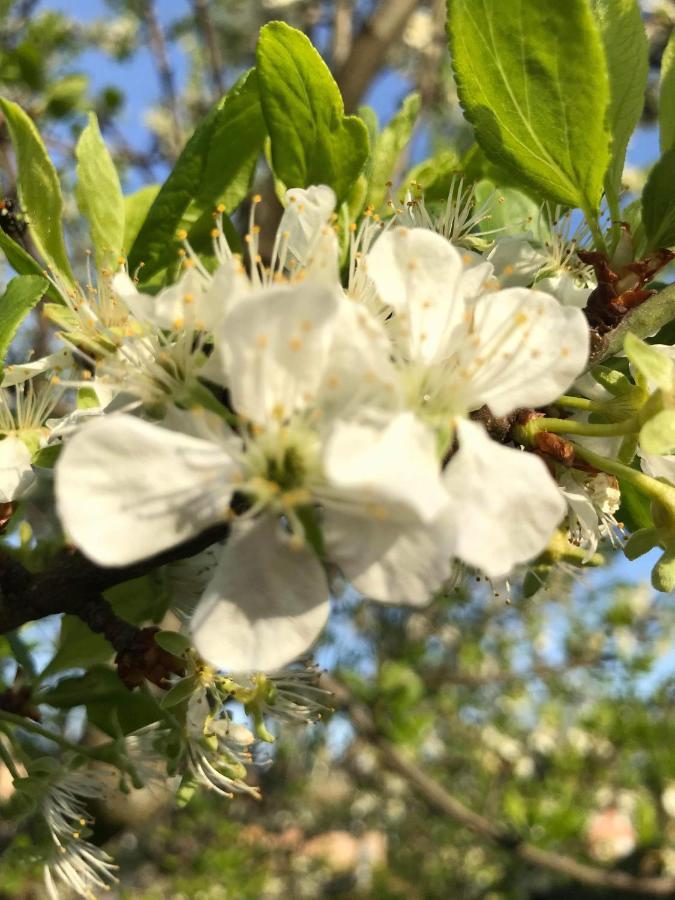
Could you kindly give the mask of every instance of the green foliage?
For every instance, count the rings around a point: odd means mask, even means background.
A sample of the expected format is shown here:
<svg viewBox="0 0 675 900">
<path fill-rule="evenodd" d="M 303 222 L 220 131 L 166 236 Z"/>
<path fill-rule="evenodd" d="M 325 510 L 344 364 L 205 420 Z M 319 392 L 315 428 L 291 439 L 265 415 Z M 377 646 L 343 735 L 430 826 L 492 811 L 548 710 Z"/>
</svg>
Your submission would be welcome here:
<svg viewBox="0 0 675 900">
<path fill-rule="evenodd" d="M 418 189 L 424 192 L 425 202 L 430 203 L 447 199 L 453 181 L 461 169 L 459 156 L 453 150 L 443 150 L 430 159 L 424 161 L 411 168 L 403 180 L 403 187 L 408 187 L 412 184 L 416 185 Z"/>
<path fill-rule="evenodd" d="M 665 153 L 675 146 L 675 33 L 672 33 L 662 57 L 661 66 L 659 96 L 659 123 L 661 152 Z"/>
<path fill-rule="evenodd" d="M 0 97 L 0 107 L 5 117 L 17 159 L 18 171 L 18 187 L 21 203 L 30 220 L 32 237 L 40 253 L 51 267 L 68 283 L 73 279 L 65 248 L 62 227 L 63 204 L 58 176 L 35 126 L 27 114 L 16 103 Z"/>
<path fill-rule="evenodd" d="M 17 276 L 11 280 L 0 300 L 0 362 L 4 360 L 10 345 L 22 321 L 39 301 L 47 290 L 48 283 L 45 278 L 33 275 Z"/>
<path fill-rule="evenodd" d="M 95 113 L 90 113 L 87 127 L 83 131 L 76 146 L 77 170 L 77 184 L 76 195 L 79 209 L 88 221 L 95 249 L 98 269 L 110 267 L 122 251 L 125 232 L 125 204 L 117 171 L 101 135 Z"/>
<path fill-rule="evenodd" d="M 143 262 L 142 277 L 147 280 L 174 262 L 177 248 L 176 233 L 180 228 L 188 231 L 206 215 L 209 219 L 215 206 L 222 201 L 230 210 L 240 202 L 247 190 L 252 167 L 262 145 L 264 128 L 258 100 L 255 72 L 246 73 L 199 125 L 183 150 L 174 168 L 156 196 L 129 252 L 129 267 L 133 272 Z"/>
<path fill-rule="evenodd" d="M 141 227 L 148 215 L 149 211 L 161 188 L 158 184 L 144 186 L 132 194 L 124 197 L 125 214 L 124 219 L 125 223 L 122 247 L 125 253 L 133 244 Z"/>
<path fill-rule="evenodd" d="M 675 410 L 663 410 L 647 421 L 642 427 L 640 433 L 640 444 L 643 450 L 648 453 L 661 455 L 675 453 Z"/>
<path fill-rule="evenodd" d="M 556 202 L 581 208 L 593 216 L 599 205 L 608 162 L 610 137 L 605 119 L 610 97 L 605 53 L 587 0 L 572 0 L 560 5 L 543 4 L 536 0 L 453 0 L 449 6 L 449 37 L 458 90 L 466 116 L 475 129 L 476 139 L 489 159 L 506 170 L 525 187 Z"/>
<path fill-rule="evenodd" d="M 349 189 L 361 172 L 369 155 L 368 131 L 358 116 L 345 116 L 340 92 L 328 68 L 305 34 L 281 22 L 273 22 L 261 29 L 257 50 L 257 65 L 262 107 L 271 141 L 271 155 L 274 172 L 288 188 L 324 183 L 333 188 L 339 203 L 346 199 Z"/>
<path fill-rule="evenodd" d="M 92 665 L 84 675 L 62 679 L 57 685 L 43 692 L 40 700 L 56 708 L 68 709 L 81 704 L 85 705 L 89 721 L 110 736 L 115 737 L 120 733 L 128 734 L 154 722 L 162 719 L 162 711 L 158 704 L 147 692 L 130 692 L 120 680 L 115 670 L 103 665 Z"/>
<path fill-rule="evenodd" d="M 606 178 L 607 191 L 614 199 L 618 198 L 628 141 L 639 121 L 643 109 L 648 73 L 648 44 L 638 3 L 634 0 L 592 0 L 606 54 L 609 79 L 610 99 L 608 118 L 612 138 L 610 163 Z"/>
<path fill-rule="evenodd" d="M 374 143 L 368 174 L 369 185 L 365 203 L 378 210 L 383 206 L 387 193 L 387 182 L 392 180 L 396 172 L 396 166 L 409 143 L 419 114 L 421 101 L 419 94 L 414 93 L 405 98 L 401 107 L 377 137 Z"/>
<path fill-rule="evenodd" d="M 482 180 L 476 184 L 476 204 L 480 205 L 492 197 L 494 199 L 488 217 L 481 222 L 480 227 L 483 232 L 491 233 L 496 230 L 501 234 L 516 234 L 521 233 L 525 230 L 535 230 L 540 218 L 540 208 L 528 195 L 514 188 L 509 187 L 499 188 L 489 180 Z"/>
<path fill-rule="evenodd" d="M 667 150 L 652 169 L 647 180 L 642 196 L 642 219 L 645 229 L 649 249 L 675 246 L 675 147 Z"/>
</svg>

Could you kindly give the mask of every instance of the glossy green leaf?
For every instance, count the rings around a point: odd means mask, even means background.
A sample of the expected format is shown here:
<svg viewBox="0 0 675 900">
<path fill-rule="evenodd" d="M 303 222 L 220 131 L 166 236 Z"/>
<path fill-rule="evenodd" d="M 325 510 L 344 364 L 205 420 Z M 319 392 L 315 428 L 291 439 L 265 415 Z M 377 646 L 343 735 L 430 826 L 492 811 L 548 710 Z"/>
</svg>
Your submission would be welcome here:
<svg viewBox="0 0 675 900">
<path fill-rule="evenodd" d="M 198 679 L 196 674 L 182 679 L 175 683 L 163 697 L 160 704 L 162 708 L 169 708 L 177 705 L 186 700 L 191 696 L 198 684 Z"/>
<path fill-rule="evenodd" d="M 626 336 L 624 343 L 625 354 L 636 370 L 646 379 L 665 391 L 671 390 L 675 376 L 675 363 L 664 353 L 641 340 L 630 331 Z"/>
<path fill-rule="evenodd" d="M 391 181 L 396 173 L 396 166 L 409 143 L 419 114 L 421 101 L 419 94 L 414 93 L 405 98 L 400 109 L 378 135 L 374 144 L 369 169 L 369 185 L 365 203 L 378 211 L 383 204 L 388 192 L 387 182 Z"/>
<path fill-rule="evenodd" d="M 647 421 L 641 428 L 639 438 L 640 446 L 646 453 L 659 455 L 675 453 L 675 410 L 663 410 Z"/>
<path fill-rule="evenodd" d="M 608 189 L 618 198 L 628 142 L 641 117 L 648 74 L 648 44 L 637 0 L 592 0 L 606 55 L 609 76 L 610 102 L 608 119 L 612 137 L 611 150 L 611 159 L 606 179 Z"/>
<path fill-rule="evenodd" d="M 339 203 L 345 199 L 351 186 L 363 169 L 369 154 L 368 132 L 364 122 L 358 116 L 345 116 L 343 101 L 336 83 L 321 56 L 303 33 L 281 22 L 272 22 L 261 29 L 257 50 L 257 68 L 260 85 L 261 102 L 271 141 L 271 155 L 274 172 L 289 188 L 304 187 L 314 184 L 327 184 L 335 191 Z"/>
<path fill-rule="evenodd" d="M 642 194 L 642 218 L 647 238 L 648 249 L 675 246 L 675 146 L 665 152 L 650 172 Z"/>
<path fill-rule="evenodd" d="M 182 657 L 190 648 L 191 644 L 188 638 L 174 631 L 160 631 L 155 636 L 155 641 L 162 649 L 171 654 L 178 657 Z"/>
<path fill-rule="evenodd" d="M 4 361 L 8 349 L 22 321 L 39 301 L 45 293 L 48 287 L 48 281 L 43 277 L 32 275 L 14 277 L 9 283 L 4 293 L 0 299 L 0 361 Z"/>
<path fill-rule="evenodd" d="M 125 214 L 125 226 L 122 246 L 125 253 L 131 248 L 162 186 L 155 184 L 144 186 L 132 194 L 124 196 Z"/>
<path fill-rule="evenodd" d="M 489 215 L 479 225 L 481 232 L 491 233 L 498 229 L 498 236 L 521 234 L 528 231 L 534 232 L 539 225 L 540 213 L 540 207 L 528 195 L 517 189 L 509 187 L 499 188 L 492 182 L 488 180 L 482 180 L 475 185 L 476 205 L 479 206 L 492 199 Z"/>
<path fill-rule="evenodd" d="M 205 213 L 209 215 L 218 203 L 223 202 L 227 210 L 233 208 L 245 195 L 253 166 L 263 143 L 265 131 L 257 90 L 256 72 L 250 71 L 242 77 L 227 95 L 214 107 L 189 140 L 171 173 L 154 200 L 128 254 L 130 270 L 134 271 L 142 263 L 141 278 L 148 279 L 175 261 L 178 247 L 176 233 L 180 228 L 186 230 Z"/>
<path fill-rule="evenodd" d="M 73 277 L 66 252 L 62 228 L 63 204 L 58 176 L 34 123 L 18 104 L 0 97 L 0 106 L 5 118 L 16 155 L 18 170 L 18 189 L 21 204 L 29 219 L 31 236 L 38 250 L 48 264 L 68 282 L 72 283 Z"/>
<path fill-rule="evenodd" d="M 88 124 L 80 136 L 75 149 L 77 180 L 76 197 L 80 211 L 88 221 L 95 249 L 97 265 L 99 269 L 111 266 L 123 250 L 125 223 L 125 204 L 117 171 L 101 135 L 96 116 L 92 111 L 89 115 Z"/>
<path fill-rule="evenodd" d="M 659 96 L 659 113 L 660 145 L 662 154 L 675 147 L 675 32 L 671 32 L 670 38 L 662 57 L 661 66 Z"/>
<path fill-rule="evenodd" d="M 567 0 L 556 5 L 535 0 L 453 0 L 449 5 L 449 38 L 460 100 L 478 141 L 488 158 L 512 174 L 522 184 L 551 200 L 595 213 L 599 205 L 609 160 L 610 137 L 606 121 L 610 95 L 606 61 L 601 39 L 587 0 Z"/>
</svg>

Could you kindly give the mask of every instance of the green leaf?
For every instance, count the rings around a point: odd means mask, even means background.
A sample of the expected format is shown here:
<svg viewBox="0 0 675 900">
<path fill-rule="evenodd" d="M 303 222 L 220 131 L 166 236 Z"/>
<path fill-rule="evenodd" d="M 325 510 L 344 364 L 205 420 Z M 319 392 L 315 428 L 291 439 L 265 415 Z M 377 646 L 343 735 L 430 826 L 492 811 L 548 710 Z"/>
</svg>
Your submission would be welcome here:
<svg viewBox="0 0 675 900">
<path fill-rule="evenodd" d="M 257 68 L 260 85 L 261 102 L 271 141 L 271 153 L 274 172 L 289 188 L 304 187 L 314 184 L 327 184 L 335 191 L 339 205 L 346 197 L 351 186 L 363 169 L 369 154 L 368 132 L 364 122 L 358 116 L 345 116 L 343 101 L 336 83 L 321 56 L 304 34 L 282 22 L 271 22 L 261 29 L 257 50 Z"/>
<path fill-rule="evenodd" d="M 181 657 L 190 649 L 191 644 L 188 638 L 174 631 L 159 631 L 155 636 L 155 643 L 167 652 L 177 657 Z"/>
<path fill-rule="evenodd" d="M 400 109 L 383 129 L 375 141 L 369 168 L 369 187 L 365 202 L 377 211 L 381 208 L 387 195 L 387 182 L 393 179 L 398 161 L 408 145 L 418 117 L 421 103 L 420 94 L 412 93 L 404 100 Z"/>
<path fill-rule="evenodd" d="M 642 20 L 639 6 L 636 0 L 592 0 L 606 56 L 609 76 L 610 102 L 608 120 L 612 137 L 610 165 L 606 177 L 607 189 L 618 198 L 628 142 L 641 117 L 648 74 L 648 43 Z"/>
<path fill-rule="evenodd" d="M 52 469 L 58 460 L 63 446 L 62 444 L 52 444 L 40 449 L 33 457 L 31 462 L 33 466 Z"/>
<path fill-rule="evenodd" d="M 661 455 L 675 453 L 675 410 L 663 410 L 647 421 L 640 430 L 639 440 L 641 448 L 647 453 Z"/>
<path fill-rule="evenodd" d="M 49 265 L 69 283 L 73 283 L 73 275 L 67 258 L 62 229 L 63 202 L 57 174 L 35 125 L 25 112 L 14 102 L 0 97 L 0 108 L 4 114 L 17 159 L 18 171 L 18 188 L 21 204 L 29 219 L 31 236 L 38 250 Z"/>
<path fill-rule="evenodd" d="M 663 154 L 675 146 L 675 32 L 671 32 L 669 40 L 662 57 L 660 79 L 659 104 L 660 149 Z"/>
<path fill-rule="evenodd" d="M 653 587 L 660 592 L 671 594 L 675 591 L 675 551 L 671 550 L 666 550 L 653 569 L 651 579 Z"/>
<path fill-rule="evenodd" d="M 666 288 L 629 312 L 618 326 L 603 336 L 594 348 L 589 363 L 589 368 L 621 352 L 626 336 L 629 332 L 639 337 L 645 338 L 656 334 L 663 327 L 675 319 L 675 286 Z"/>
<path fill-rule="evenodd" d="M 4 231 L 0 230 L 0 248 L 4 252 L 8 262 L 13 269 L 20 275 L 33 275 L 44 278 L 47 274 L 43 267 L 15 241 L 8 235 Z M 59 302 L 62 302 L 61 298 L 52 285 L 49 285 L 49 291 L 51 298 Z"/>
<path fill-rule="evenodd" d="M 475 185 L 476 206 L 480 206 L 492 197 L 493 201 L 489 214 L 480 224 L 481 231 L 490 233 L 496 229 L 500 230 L 499 235 L 520 234 L 524 231 L 534 231 L 533 225 L 539 222 L 540 214 L 540 207 L 527 195 L 521 191 L 511 187 L 499 188 L 491 181 L 484 179 Z"/>
<path fill-rule="evenodd" d="M 453 0 L 449 5 L 449 37 L 460 101 L 482 149 L 491 161 L 510 172 L 520 182 L 553 201 L 595 213 L 600 203 L 605 173 L 609 162 L 609 133 L 605 119 L 609 103 L 609 81 L 602 43 L 587 0 L 570 0 L 555 4 L 532 0 Z"/>
<path fill-rule="evenodd" d="M 145 186 L 124 198 L 125 210 L 125 227 L 122 245 L 124 253 L 128 251 L 133 244 L 160 190 L 160 185 L 154 184 Z"/>
<path fill-rule="evenodd" d="M 437 201 L 445 201 L 454 182 L 461 173 L 461 165 L 459 156 L 453 150 L 445 150 L 440 153 L 414 166 L 405 176 L 402 183 L 402 187 L 407 189 L 410 185 L 414 185 L 424 193 L 425 204 Z"/>
<path fill-rule="evenodd" d="M 256 74 L 253 70 L 245 74 L 199 125 L 185 147 L 171 173 L 154 200 L 129 252 L 129 267 L 132 272 L 143 262 L 140 274 L 145 281 L 175 261 L 178 247 L 176 232 L 183 227 L 186 231 L 205 211 L 210 213 L 221 200 L 228 211 L 239 203 L 248 188 L 248 180 L 265 137 L 265 128 L 258 98 Z"/>
<path fill-rule="evenodd" d="M 0 362 L 4 360 L 10 345 L 22 321 L 33 308 L 45 293 L 50 283 L 43 277 L 32 275 L 14 277 L 9 283 L 0 301 Z"/>
<path fill-rule="evenodd" d="M 649 249 L 675 246 L 675 148 L 668 149 L 650 171 L 642 196 L 642 218 L 647 238 L 647 245 Z"/>
<path fill-rule="evenodd" d="M 93 667 L 83 676 L 62 679 L 56 686 L 46 691 L 40 696 L 39 701 L 60 708 L 67 709 L 84 704 L 87 710 L 89 721 L 111 736 L 117 736 L 118 725 L 124 735 L 164 718 L 159 704 L 148 694 L 138 691 L 130 692 L 123 684 L 114 670 L 106 666 L 98 665 Z"/>
<path fill-rule="evenodd" d="M 634 533 L 644 529 L 653 529 L 653 524 L 650 501 L 629 482 L 619 479 L 621 499 L 621 505 L 616 514 L 617 520 L 622 522 L 630 533 Z"/>
<path fill-rule="evenodd" d="M 166 709 L 175 706 L 189 698 L 194 691 L 198 683 L 198 678 L 195 674 L 177 681 L 163 697 L 160 704 L 162 708 Z"/>
<path fill-rule="evenodd" d="M 99 269 L 111 266 L 115 258 L 121 254 L 124 240 L 125 218 L 125 204 L 117 171 L 101 135 L 96 115 L 90 111 L 88 124 L 80 136 L 75 149 L 77 164 L 77 180 L 76 197 L 80 211 L 88 220 L 96 254 L 97 265 Z"/>
<path fill-rule="evenodd" d="M 632 561 L 649 552 L 658 544 L 658 534 L 655 528 L 640 528 L 632 534 L 624 546 L 624 553 L 627 559 Z"/>
<path fill-rule="evenodd" d="M 636 337 L 633 333 L 629 332 L 625 337 L 624 346 L 625 355 L 642 376 L 664 390 L 669 391 L 672 387 L 675 374 L 675 363 L 667 355 Z"/>
</svg>

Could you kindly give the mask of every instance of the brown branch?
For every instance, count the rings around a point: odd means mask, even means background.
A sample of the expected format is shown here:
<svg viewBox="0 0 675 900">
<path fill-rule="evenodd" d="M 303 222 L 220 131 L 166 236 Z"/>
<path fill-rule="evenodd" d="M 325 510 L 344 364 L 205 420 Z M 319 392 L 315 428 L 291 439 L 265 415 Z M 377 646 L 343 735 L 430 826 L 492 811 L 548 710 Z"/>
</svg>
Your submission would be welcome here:
<svg viewBox="0 0 675 900">
<path fill-rule="evenodd" d="M 217 98 L 223 95 L 225 91 L 225 86 L 223 76 L 223 67 L 217 35 L 210 14 L 207 0 L 193 0 L 192 4 L 195 20 L 198 26 L 200 39 L 207 54 L 209 65 L 209 71 L 214 97 Z"/>
<path fill-rule="evenodd" d="M 336 78 L 344 98 L 345 108 L 348 112 L 355 109 L 373 78 L 383 65 L 390 47 L 402 34 L 408 19 L 417 5 L 418 0 L 380 0 L 373 14 L 365 23 L 352 45 L 351 50 L 337 74 Z"/>
<path fill-rule="evenodd" d="M 95 622 L 94 610 L 101 607 L 101 595 L 105 590 L 149 573 L 162 565 L 192 556 L 211 545 L 226 538 L 230 529 L 226 525 L 213 527 L 190 541 L 143 561 L 122 567 L 100 567 L 77 552 L 63 553 L 48 570 L 32 575 L 7 552 L 0 554 L 0 635 L 9 632 L 28 622 L 58 613 L 69 613 L 80 616 L 88 624 Z M 118 651 L 125 643 L 121 636 L 119 644 L 112 642 Z M 104 633 L 100 627 L 93 628 Z"/>
<path fill-rule="evenodd" d="M 331 63 L 334 70 L 341 69 L 349 55 L 352 46 L 353 28 L 353 0 L 336 0 L 333 21 L 333 34 L 331 58 Z"/>
<path fill-rule="evenodd" d="M 667 897 L 675 894 L 675 877 L 641 877 L 617 870 L 608 870 L 578 861 L 571 857 L 539 848 L 527 842 L 515 831 L 472 810 L 453 796 L 440 784 L 426 773 L 413 761 L 379 733 L 370 710 L 355 699 L 344 685 L 325 674 L 322 678 L 322 685 L 334 694 L 336 707 L 342 707 L 348 714 L 359 735 L 377 750 L 384 766 L 402 776 L 426 802 L 430 808 L 452 819 L 484 839 L 513 854 L 523 861 L 546 869 L 584 884 L 638 895 Z"/>
<path fill-rule="evenodd" d="M 173 135 L 173 152 L 176 158 L 182 144 L 182 133 L 177 96 L 172 69 L 169 60 L 164 33 L 156 12 L 154 0 L 143 0 L 141 19 L 145 27 L 150 51 L 155 63 L 159 78 L 163 101 L 168 108 L 171 115 Z"/>
</svg>

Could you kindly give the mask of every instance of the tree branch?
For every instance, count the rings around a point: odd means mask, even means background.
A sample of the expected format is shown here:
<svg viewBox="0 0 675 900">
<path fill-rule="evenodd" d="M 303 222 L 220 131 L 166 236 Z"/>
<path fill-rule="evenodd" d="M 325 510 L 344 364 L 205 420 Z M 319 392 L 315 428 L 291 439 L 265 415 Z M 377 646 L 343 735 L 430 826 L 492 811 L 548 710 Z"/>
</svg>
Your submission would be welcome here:
<svg viewBox="0 0 675 900">
<path fill-rule="evenodd" d="M 225 86 L 223 78 L 223 68 L 218 39 L 209 10 L 207 0 L 193 0 L 192 4 L 195 20 L 199 28 L 200 38 L 208 57 L 209 65 L 209 70 L 214 99 L 221 97 L 225 91 Z"/>
<path fill-rule="evenodd" d="M 78 552 L 62 553 L 50 568 L 37 574 L 31 574 L 7 552 L 0 554 L 0 635 L 13 630 L 28 622 L 58 613 L 70 613 L 80 617 L 95 630 L 105 634 L 105 621 L 97 621 L 95 611 L 102 608 L 102 592 L 114 586 L 145 575 L 162 565 L 190 557 L 211 545 L 227 538 L 230 526 L 223 525 L 213 527 L 190 541 L 143 561 L 122 567 L 99 567 Z M 117 651 L 125 644 L 121 630 L 118 645 L 111 640 Z M 115 623 L 108 617 L 109 628 L 115 628 Z M 138 629 L 124 622 L 137 633 Z"/>
<path fill-rule="evenodd" d="M 675 892 L 675 877 L 638 877 L 622 871 L 605 869 L 578 861 L 571 857 L 539 848 L 525 841 L 517 832 L 498 822 L 492 821 L 467 807 L 380 734 L 369 709 L 355 699 L 344 685 L 329 676 L 323 675 L 321 684 L 334 695 L 336 707 L 342 707 L 348 714 L 359 735 L 375 748 L 385 766 L 401 775 L 434 810 L 452 819 L 484 839 L 513 854 L 523 861 L 549 870 L 584 884 L 646 896 L 672 896 Z"/>
<path fill-rule="evenodd" d="M 343 96 L 346 110 L 350 112 L 355 109 L 373 78 L 382 66 L 390 47 L 402 34 L 409 17 L 418 4 L 418 0 L 381 0 L 371 17 L 367 20 L 352 45 L 351 50 L 335 76 Z"/>
<path fill-rule="evenodd" d="M 164 33 L 156 12 L 154 0 L 143 0 L 141 19 L 145 27 L 150 51 L 155 62 L 159 78 L 163 101 L 168 108 L 171 115 L 172 124 L 173 152 L 177 158 L 182 142 L 182 132 L 179 113 L 178 100 L 173 74 L 169 60 Z"/>
</svg>

